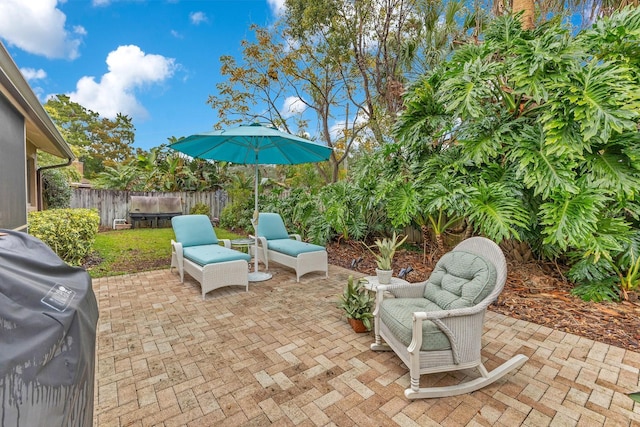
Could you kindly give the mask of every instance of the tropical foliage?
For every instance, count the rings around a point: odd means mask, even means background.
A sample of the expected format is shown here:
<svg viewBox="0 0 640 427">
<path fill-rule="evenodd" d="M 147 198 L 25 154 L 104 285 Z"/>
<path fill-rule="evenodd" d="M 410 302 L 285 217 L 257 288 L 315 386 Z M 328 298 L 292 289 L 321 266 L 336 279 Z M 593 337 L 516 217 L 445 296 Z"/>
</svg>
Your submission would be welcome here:
<svg viewBox="0 0 640 427">
<path fill-rule="evenodd" d="M 214 163 L 199 159 L 191 159 L 184 155 L 169 149 L 167 145 L 163 145 L 150 149 L 150 152 L 139 152 L 136 159 L 113 167 L 107 166 L 99 173 L 94 181 L 96 188 L 103 188 L 134 191 L 208 191 L 217 189 L 226 175 L 227 163 Z"/>
<path fill-rule="evenodd" d="M 498 19 L 489 26 L 483 44 L 467 44 L 456 50 L 450 59 L 417 81 L 406 96 L 407 109 L 398 122 L 394 156 L 403 156 L 423 169 L 418 174 L 397 173 L 396 185 L 386 191 L 400 199 L 388 213 L 397 225 L 405 223 L 420 215 L 439 215 L 442 208 L 447 218 L 464 217 L 474 229 L 498 241 L 507 238 L 525 239 L 543 256 L 553 259 L 566 258 L 574 262 L 570 275 L 575 281 L 600 283 L 613 272 L 617 274 L 622 295 L 638 286 L 637 253 L 633 249 L 640 211 L 635 200 L 640 182 L 639 146 L 640 90 L 638 51 L 640 32 L 640 9 L 626 9 L 573 36 L 569 28 L 557 18 L 531 31 L 523 31 L 519 20 L 509 16 Z"/>
</svg>

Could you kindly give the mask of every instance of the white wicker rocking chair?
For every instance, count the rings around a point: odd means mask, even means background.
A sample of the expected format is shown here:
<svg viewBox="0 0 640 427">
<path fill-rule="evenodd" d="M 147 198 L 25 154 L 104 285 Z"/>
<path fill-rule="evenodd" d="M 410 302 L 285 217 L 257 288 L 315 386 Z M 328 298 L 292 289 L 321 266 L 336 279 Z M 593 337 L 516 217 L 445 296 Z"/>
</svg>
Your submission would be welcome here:
<svg viewBox="0 0 640 427">
<path fill-rule="evenodd" d="M 506 280 L 506 261 L 500 247 L 490 240 L 482 237 L 473 237 L 460 243 L 450 252 L 441 258 L 428 280 L 418 284 L 378 286 L 374 315 L 375 343 L 371 345 L 371 350 L 393 350 L 410 370 L 411 386 L 404 391 L 408 399 L 445 397 L 473 392 L 490 384 L 523 365 L 529 359 L 523 355 L 516 355 L 489 373 L 481 361 L 481 340 L 486 309 L 500 294 Z M 480 372 L 480 377 L 452 386 L 420 388 L 420 375 L 461 370 L 475 368 Z M 384 297 L 387 292 L 391 293 L 395 298 Z"/>
</svg>

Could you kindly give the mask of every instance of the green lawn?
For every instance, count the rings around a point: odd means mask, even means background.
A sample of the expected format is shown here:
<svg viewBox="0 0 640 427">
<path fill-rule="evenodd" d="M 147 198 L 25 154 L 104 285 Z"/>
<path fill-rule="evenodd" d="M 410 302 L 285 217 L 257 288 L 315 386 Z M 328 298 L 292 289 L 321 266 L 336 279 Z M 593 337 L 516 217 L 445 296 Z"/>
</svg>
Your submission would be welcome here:
<svg viewBox="0 0 640 427">
<path fill-rule="evenodd" d="M 92 258 L 96 262 L 87 264 L 87 270 L 93 278 L 133 273 L 170 267 L 170 240 L 176 238 L 172 228 L 142 228 L 128 230 L 110 231 L 98 233 L 94 246 L 94 252 Z M 232 239 L 246 237 L 216 227 L 216 234 L 219 239 Z"/>
</svg>

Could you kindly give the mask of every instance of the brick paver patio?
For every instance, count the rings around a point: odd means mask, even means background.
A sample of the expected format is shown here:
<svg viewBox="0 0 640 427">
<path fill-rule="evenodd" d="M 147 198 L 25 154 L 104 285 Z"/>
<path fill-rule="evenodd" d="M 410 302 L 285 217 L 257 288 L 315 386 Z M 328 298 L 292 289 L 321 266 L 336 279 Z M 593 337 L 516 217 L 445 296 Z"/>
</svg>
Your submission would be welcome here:
<svg viewBox="0 0 640 427">
<path fill-rule="evenodd" d="M 372 334 L 355 334 L 336 307 L 336 300 L 351 271 L 331 266 L 329 280 L 319 273 L 306 275 L 297 284 L 292 270 L 272 268 L 273 280 L 251 284 L 249 293 L 240 288 L 227 288 L 211 292 L 203 302 L 198 283 L 187 277 L 182 285 L 177 275 L 164 270 L 93 280 L 100 311 L 97 339 L 96 384 L 94 417 L 96 426 L 298 426 L 465 426 L 640 426 L 640 407 L 624 394 L 639 389 L 640 354 L 489 312 L 482 340 L 488 370 L 519 352 L 531 358 L 522 368 L 490 386 L 472 394 L 442 399 L 409 401 L 402 394 L 409 383 L 408 370 L 393 353 L 369 351 Z M 454 375 L 433 375 L 422 380 L 445 384 L 462 377 L 460 373 Z"/>
</svg>

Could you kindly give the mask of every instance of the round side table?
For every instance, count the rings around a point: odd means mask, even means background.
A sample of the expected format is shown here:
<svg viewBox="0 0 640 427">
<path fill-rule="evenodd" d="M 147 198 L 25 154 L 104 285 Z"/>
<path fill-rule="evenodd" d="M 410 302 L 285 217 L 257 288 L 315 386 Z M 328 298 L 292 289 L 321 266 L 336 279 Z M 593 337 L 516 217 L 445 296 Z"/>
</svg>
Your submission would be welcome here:
<svg viewBox="0 0 640 427">
<path fill-rule="evenodd" d="M 239 239 L 235 239 L 231 240 L 231 248 L 239 250 L 243 252 L 250 253 L 249 249 L 253 244 L 254 246 L 255 242 L 253 238 L 243 238 Z"/>
</svg>

